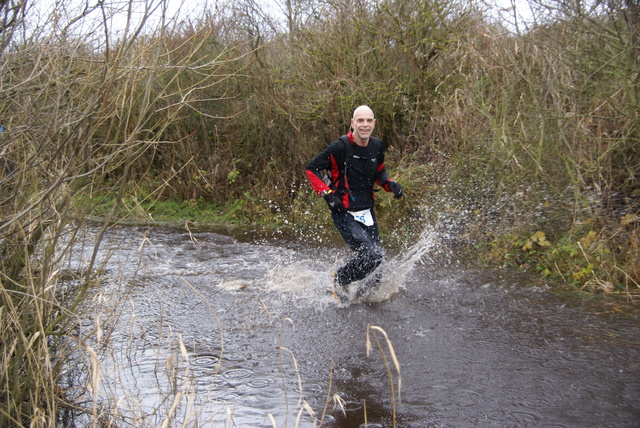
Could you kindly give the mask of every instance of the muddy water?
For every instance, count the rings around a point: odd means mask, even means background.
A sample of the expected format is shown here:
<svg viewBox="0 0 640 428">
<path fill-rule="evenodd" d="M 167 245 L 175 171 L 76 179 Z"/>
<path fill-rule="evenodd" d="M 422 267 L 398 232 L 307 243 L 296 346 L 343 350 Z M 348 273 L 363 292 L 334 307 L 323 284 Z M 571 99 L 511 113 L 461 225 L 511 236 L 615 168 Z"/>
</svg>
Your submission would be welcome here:
<svg viewBox="0 0 640 428">
<path fill-rule="evenodd" d="M 106 270 L 110 279 L 93 301 L 98 303 L 87 324 L 101 326 L 94 346 L 100 357 L 100 383 L 96 395 L 100 408 L 116 410 L 118 426 L 161 426 L 171 414 L 173 426 L 252 427 L 362 427 L 424 427 L 507 426 L 530 427 L 640 426 L 640 334 L 638 318 L 620 313 L 615 305 L 556 296 L 541 283 L 523 275 L 465 268 L 453 261 L 444 265 L 431 257 L 439 245 L 437 237 L 426 231 L 415 246 L 386 258 L 381 287 L 371 298 L 372 302 L 339 305 L 329 293 L 330 274 L 348 254 L 340 243 L 324 242 L 319 238 L 306 242 L 234 229 L 205 230 L 124 228 L 111 231 L 100 251 L 111 254 Z M 386 333 L 401 367 L 399 376 L 382 331 Z M 89 257 L 79 249 L 74 255 L 74 263 Z M 108 310 L 117 302 L 117 318 Z M 367 331 L 372 348 L 367 352 Z"/>
</svg>

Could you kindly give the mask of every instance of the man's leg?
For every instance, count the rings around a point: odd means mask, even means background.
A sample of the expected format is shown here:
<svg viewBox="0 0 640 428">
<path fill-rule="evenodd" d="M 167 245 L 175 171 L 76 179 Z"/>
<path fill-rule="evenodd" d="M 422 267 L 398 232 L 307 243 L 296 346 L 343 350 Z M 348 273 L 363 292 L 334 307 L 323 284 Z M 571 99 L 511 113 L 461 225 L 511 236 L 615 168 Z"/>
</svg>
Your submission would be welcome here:
<svg viewBox="0 0 640 428">
<path fill-rule="evenodd" d="M 371 212 L 374 217 L 374 226 L 367 226 L 357 221 L 348 213 L 342 213 L 333 215 L 334 224 L 352 250 L 356 252 L 356 256 L 352 259 L 343 267 L 337 270 L 337 280 L 339 285 L 345 286 L 354 281 L 363 279 L 377 267 L 379 266 L 383 258 L 383 252 L 380 243 L 378 230 L 373 211 Z"/>
</svg>

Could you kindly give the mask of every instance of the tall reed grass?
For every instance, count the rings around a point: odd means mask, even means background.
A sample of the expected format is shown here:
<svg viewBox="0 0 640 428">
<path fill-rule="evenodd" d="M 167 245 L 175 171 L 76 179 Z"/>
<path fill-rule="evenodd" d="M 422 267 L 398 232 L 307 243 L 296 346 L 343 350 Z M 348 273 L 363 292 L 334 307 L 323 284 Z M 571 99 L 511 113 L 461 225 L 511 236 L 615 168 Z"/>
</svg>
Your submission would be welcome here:
<svg viewBox="0 0 640 428">
<path fill-rule="evenodd" d="M 62 17 L 56 9 L 41 26 L 25 21 L 24 3 L 6 2 L 0 6 L 4 15 L 15 13 L 14 20 L 4 21 L 1 67 L 0 106 L 2 155 L 0 222 L 1 305 L 0 418 L 0 426 L 56 426 L 59 408 L 75 404 L 64 402 L 64 392 L 57 384 L 65 359 L 75 350 L 68 348 L 70 343 L 82 344 L 83 340 L 67 341 L 79 320 L 77 314 L 88 292 L 98 281 L 102 261 L 98 255 L 103 235 L 115 219 L 110 214 L 104 218 L 89 259 L 81 271 L 68 271 L 65 266 L 76 238 L 92 215 L 92 204 L 78 205 L 95 194 L 110 195 L 115 202 L 112 213 L 120 207 L 123 195 L 136 191 L 136 183 L 151 172 L 139 166 L 146 152 L 161 153 L 164 147 L 176 143 L 162 139 L 176 120 L 187 112 L 199 112 L 202 104 L 215 105 L 215 100 L 224 97 L 224 81 L 240 69 L 237 65 L 238 52 L 215 45 L 211 25 L 203 18 L 198 29 L 177 26 L 167 18 L 159 28 L 150 29 L 145 20 L 129 22 L 122 34 L 110 33 L 110 21 L 105 14 L 99 22 L 91 18 L 97 12 L 109 13 L 104 4 L 95 6 L 96 10 L 69 11 Z M 71 274 L 74 286 L 61 288 L 61 279 Z M 166 181 L 181 172 L 179 168 L 162 177 Z M 222 91 L 216 96 L 202 94 L 216 89 Z M 155 197 L 153 191 L 146 194 L 146 199 Z M 95 354 L 86 348 L 95 364 Z"/>
</svg>

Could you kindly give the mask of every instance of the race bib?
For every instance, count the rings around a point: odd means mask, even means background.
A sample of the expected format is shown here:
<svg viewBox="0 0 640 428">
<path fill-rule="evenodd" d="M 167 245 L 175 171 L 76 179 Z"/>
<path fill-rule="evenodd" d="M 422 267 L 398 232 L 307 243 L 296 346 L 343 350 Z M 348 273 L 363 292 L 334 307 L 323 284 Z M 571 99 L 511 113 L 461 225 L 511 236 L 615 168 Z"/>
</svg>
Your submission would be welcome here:
<svg viewBox="0 0 640 428">
<path fill-rule="evenodd" d="M 373 226 L 374 224 L 373 217 L 370 209 L 360 211 L 356 212 L 349 212 L 353 217 L 355 220 L 365 225 L 366 226 Z"/>
</svg>

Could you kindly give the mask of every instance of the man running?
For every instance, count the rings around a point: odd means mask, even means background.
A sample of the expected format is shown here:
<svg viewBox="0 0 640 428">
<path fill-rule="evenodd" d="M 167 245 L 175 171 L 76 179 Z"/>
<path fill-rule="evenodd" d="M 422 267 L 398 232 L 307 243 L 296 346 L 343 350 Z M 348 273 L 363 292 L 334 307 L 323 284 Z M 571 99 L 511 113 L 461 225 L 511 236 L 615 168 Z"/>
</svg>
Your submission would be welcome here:
<svg viewBox="0 0 640 428">
<path fill-rule="evenodd" d="M 382 141 L 372 136 L 376 123 L 373 111 L 367 106 L 361 106 L 355 109 L 350 125 L 351 131 L 332 143 L 308 163 L 306 170 L 306 174 L 315 192 L 324 198 L 332 213 L 333 222 L 340 234 L 356 255 L 334 273 L 334 296 L 343 303 L 348 301 L 349 295 L 346 287 L 352 282 L 365 278 L 382 263 L 383 256 L 374 209 L 374 184 L 376 183 L 386 191 L 393 192 L 397 199 L 403 196 L 402 186 L 389 178 L 385 170 L 384 157 L 385 146 Z M 323 178 L 322 173 L 325 169 L 329 175 L 326 183 Z"/>
</svg>

